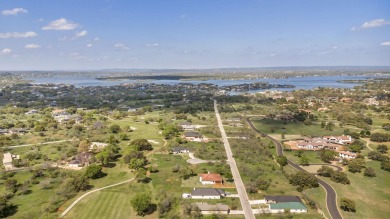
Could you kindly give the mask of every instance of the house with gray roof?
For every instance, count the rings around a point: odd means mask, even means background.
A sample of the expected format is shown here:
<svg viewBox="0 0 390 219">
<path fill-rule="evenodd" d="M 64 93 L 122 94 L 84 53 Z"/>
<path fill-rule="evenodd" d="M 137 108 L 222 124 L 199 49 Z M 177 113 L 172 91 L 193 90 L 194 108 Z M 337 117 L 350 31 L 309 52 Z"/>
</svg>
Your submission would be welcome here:
<svg viewBox="0 0 390 219">
<path fill-rule="evenodd" d="M 201 211 L 206 211 L 208 212 L 213 211 L 223 213 L 229 213 L 230 211 L 229 206 L 224 204 L 220 203 L 215 204 L 215 205 L 202 202 L 196 202 L 191 205 L 198 207 L 197 208 Z"/>
<path fill-rule="evenodd" d="M 221 189 L 211 188 L 194 188 L 194 189 L 191 193 L 191 198 L 194 199 L 219 199 L 222 197 L 226 197 L 226 195 L 225 191 Z"/>
</svg>

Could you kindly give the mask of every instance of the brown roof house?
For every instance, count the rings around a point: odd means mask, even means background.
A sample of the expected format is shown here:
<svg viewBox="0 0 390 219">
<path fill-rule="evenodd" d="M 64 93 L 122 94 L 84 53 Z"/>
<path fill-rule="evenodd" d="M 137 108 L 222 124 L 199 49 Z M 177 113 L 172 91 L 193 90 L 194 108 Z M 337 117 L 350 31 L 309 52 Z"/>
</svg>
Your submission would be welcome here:
<svg viewBox="0 0 390 219">
<path fill-rule="evenodd" d="M 204 185 L 221 184 L 223 183 L 223 180 L 220 174 L 214 174 L 208 173 L 206 174 L 200 174 L 199 181 Z"/>
</svg>

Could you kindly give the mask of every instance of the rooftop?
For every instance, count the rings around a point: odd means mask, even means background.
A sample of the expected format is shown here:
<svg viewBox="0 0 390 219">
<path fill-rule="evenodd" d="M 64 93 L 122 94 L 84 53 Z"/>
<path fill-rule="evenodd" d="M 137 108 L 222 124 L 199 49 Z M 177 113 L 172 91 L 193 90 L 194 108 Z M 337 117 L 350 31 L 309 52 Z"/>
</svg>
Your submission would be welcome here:
<svg viewBox="0 0 390 219">
<path fill-rule="evenodd" d="M 283 202 L 281 203 L 274 203 L 270 204 L 270 209 L 294 209 L 307 210 L 306 206 L 304 205 L 300 202 Z"/>
<path fill-rule="evenodd" d="M 265 196 L 265 199 L 269 201 L 272 201 L 277 203 L 284 202 L 302 202 L 300 198 L 297 196 Z"/>
<path fill-rule="evenodd" d="M 191 192 L 191 196 L 224 196 L 226 195 L 224 191 L 224 190 L 212 188 L 196 188 Z"/>
<path fill-rule="evenodd" d="M 202 181 L 214 181 L 212 182 L 218 181 L 222 181 L 222 178 L 220 174 L 213 174 L 210 173 L 206 174 L 200 174 L 200 177 L 202 177 Z"/>
</svg>

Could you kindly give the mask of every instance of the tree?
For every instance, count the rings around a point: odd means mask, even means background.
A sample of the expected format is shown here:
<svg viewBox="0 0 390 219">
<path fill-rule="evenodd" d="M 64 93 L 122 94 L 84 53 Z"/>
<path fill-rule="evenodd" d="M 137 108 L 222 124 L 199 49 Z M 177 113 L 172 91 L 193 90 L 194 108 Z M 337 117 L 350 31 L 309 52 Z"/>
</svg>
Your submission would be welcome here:
<svg viewBox="0 0 390 219">
<path fill-rule="evenodd" d="M 310 165 L 309 164 L 309 159 L 305 156 L 301 156 L 300 160 L 300 164 L 304 166 Z"/>
<path fill-rule="evenodd" d="M 387 131 L 390 131 L 390 123 L 384 123 L 382 126 L 383 129 Z"/>
<path fill-rule="evenodd" d="M 331 180 L 334 181 L 338 183 L 346 184 L 350 184 L 350 181 L 345 173 L 337 171 L 334 171 L 331 175 Z"/>
<path fill-rule="evenodd" d="M 390 173 L 390 161 L 386 160 L 385 160 L 381 162 L 381 169 L 386 170 L 384 171 L 389 171 Z"/>
<path fill-rule="evenodd" d="M 297 150 L 295 154 L 295 156 L 301 157 L 304 153 L 304 151 L 302 150 Z"/>
<path fill-rule="evenodd" d="M 302 171 L 300 171 L 295 174 L 292 174 L 289 180 L 292 185 L 297 186 L 303 189 L 319 187 L 319 184 L 315 176 L 309 173 Z"/>
<path fill-rule="evenodd" d="M 174 125 L 172 124 L 168 124 L 170 125 L 166 125 L 163 129 L 162 133 L 166 139 L 171 139 L 173 137 L 177 136 L 179 132 L 179 129 Z"/>
<path fill-rule="evenodd" d="M 382 160 L 387 158 L 386 156 L 381 154 L 380 152 L 374 151 L 370 151 L 368 154 L 368 158 L 372 159 L 373 160 L 382 161 Z"/>
<path fill-rule="evenodd" d="M 89 150 L 90 142 L 87 140 L 84 140 L 80 141 L 78 148 L 78 152 L 80 153 L 81 152 L 87 152 Z"/>
<path fill-rule="evenodd" d="M 96 159 L 104 166 L 108 166 L 110 162 L 111 162 L 114 155 L 113 155 L 112 151 L 109 150 L 108 147 L 107 147 L 102 150 L 102 151 L 97 154 L 96 155 Z"/>
<path fill-rule="evenodd" d="M 384 133 L 372 133 L 370 137 L 370 140 L 376 142 L 385 142 L 390 141 L 390 134 Z"/>
<path fill-rule="evenodd" d="M 133 140 L 130 144 L 132 146 L 138 151 L 149 150 L 153 150 L 153 148 L 151 144 L 152 143 L 150 143 L 145 139 L 135 139 L 137 140 Z"/>
<path fill-rule="evenodd" d="M 387 153 L 388 149 L 387 145 L 381 144 L 378 145 L 376 150 L 383 154 Z"/>
<path fill-rule="evenodd" d="M 15 211 L 15 207 L 14 205 L 9 203 L 7 197 L 3 196 L 0 196 L 0 218 L 5 218 L 11 214 Z"/>
<path fill-rule="evenodd" d="M 365 163 L 364 159 L 354 159 L 350 161 L 349 160 L 348 169 L 349 171 L 353 173 L 360 172 L 361 172 L 362 169 L 365 168 Z"/>
<path fill-rule="evenodd" d="M 360 153 L 363 148 L 365 147 L 365 142 L 361 140 L 358 139 L 354 141 L 349 147 L 350 151 L 357 153 Z"/>
<path fill-rule="evenodd" d="M 119 125 L 115 124 L 114 124 L 110 126 L 109 129 L 111 132 L 115 134 L 120 132 L 121 129 Z"/>
<path fill-rule="evenodd" d="M 340 204 L 340 208 L 345 211 L 354 212 L 356 212 L 356 206 L 355 202 L 349 199 L 345 198 L 341 198 Z"/>
<path fill-rule="evenodd" d="M 287 165 L 288 161 L 286 157 L 284 156 L 278 156 L 276 159 L 277 162 L 282 166 L 283 166 Z"/>
<path fill-rule="evenodd" d="M 331 175 L 332 175 L 334 171 L 333 168 L 326 166 L 322 166 L 321 168 L 317 170 L 318 175 L 326 177 L 331 177 Z"/>
<path fill-rule="evenodd" d="M 145 193 L 139 193 L 135 195 L 135 197 L 131 200 L 131 204 L 134 209 L 137 213 L 137 215 L 144 216 L 150 212 L 151 208 L 150 208 L 152 203 L 151 202 L 151 197 L 149 194 Z"/>
<path fill-rule="evenodd" d="M 364 171 L 364 176 L 371 177 L 376 177 L 375 170 L 373 168 L 369 167 Z"/>
<path fill-rule="evenodd" d="M 17 181 L 14 179 L 7 179 L 4 183 L 5 188 L 9 191 L 14 192 L 16 192 L 18 185 Z"/>
<path fill-rule="evenodd" d="M 85 176 L 88 178 L 95 179 L 99 178 L 103 175 L 102 168 L 101 166 L 94 164 L 89 165 L 86 169 L 85 174 Z"/>
<path fill-rule="evenodd" d="M 337 155 L 338 154 L 334 151 L 328 150 L 321 150 L 317 153 L 319 153 L 319 156 L 321 160 L 327 163 L 329 163 L 334 160 Z"/>
</svg>

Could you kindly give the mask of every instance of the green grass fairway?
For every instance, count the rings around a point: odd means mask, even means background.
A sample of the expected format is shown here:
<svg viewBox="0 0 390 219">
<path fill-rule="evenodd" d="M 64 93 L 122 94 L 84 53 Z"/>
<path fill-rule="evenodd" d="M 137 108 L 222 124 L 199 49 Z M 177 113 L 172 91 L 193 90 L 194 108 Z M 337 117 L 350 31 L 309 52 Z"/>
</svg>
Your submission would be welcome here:
<svg viewBox="0 0 390 219">
<path fill-rule="evenodd" d="M 131 186 L 130 188 L 128 183 L 117 187 L 113 187 L 105 190 L 100 191 L 90 195 L 85 198 L 74 207 L 68 214 L 65 218 L 69 219 L 73 218 L 76 219 L 104 219 L 113 218 L 117 219 L 140 218 L 157 218 L 157 213 L 152 214 L 145 217 L 137 217 L 131 206 L 131 198 L 135 192 Z"/>
</svg>

